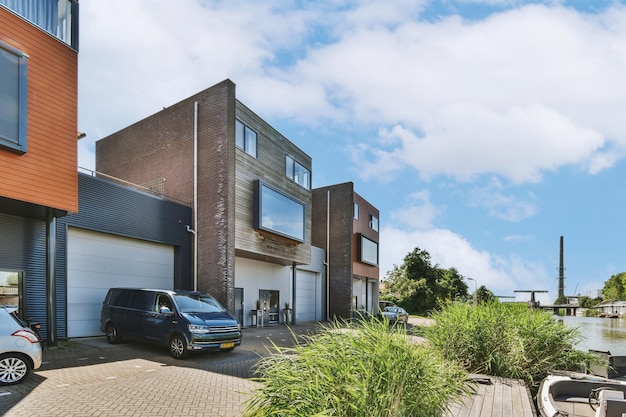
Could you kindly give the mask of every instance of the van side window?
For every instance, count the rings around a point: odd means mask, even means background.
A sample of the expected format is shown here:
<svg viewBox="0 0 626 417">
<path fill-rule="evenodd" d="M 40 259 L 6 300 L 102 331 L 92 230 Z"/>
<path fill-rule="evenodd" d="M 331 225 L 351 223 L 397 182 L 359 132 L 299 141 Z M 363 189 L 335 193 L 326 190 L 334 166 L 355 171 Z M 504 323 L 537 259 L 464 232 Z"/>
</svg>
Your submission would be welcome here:
<svg viewBox="0 0 626 417">
<path fill-rule="evenodd" d="M 112 289 L 109 300 L 109 305 L 120 307 L 127 307 L 130 299 L 131 291 L 118 289 Z"/>
<path fill-rule="evenodd" d="M 153 310 L 156 312 L 160 312 L 161 308 L 166 307 L 164 308 L 168 308 L 171 311 L 173 311 L 173 307 L 168 295 L 164 294 L 158 294 L 156 298 L 156 302 L 154 306 L 153 305 Z"/>
<path fill-rule="evenodd" d="M 129 306 L 131 308 L 144 311 L 148 311 L 152 310 L 152 305 L 154 301 L 155 294 L 152 292 L 143 291 L 139 290 L 134 290 L 136 291 L 132 291 L 132 295 L 130 299 Z"/>
</svg>

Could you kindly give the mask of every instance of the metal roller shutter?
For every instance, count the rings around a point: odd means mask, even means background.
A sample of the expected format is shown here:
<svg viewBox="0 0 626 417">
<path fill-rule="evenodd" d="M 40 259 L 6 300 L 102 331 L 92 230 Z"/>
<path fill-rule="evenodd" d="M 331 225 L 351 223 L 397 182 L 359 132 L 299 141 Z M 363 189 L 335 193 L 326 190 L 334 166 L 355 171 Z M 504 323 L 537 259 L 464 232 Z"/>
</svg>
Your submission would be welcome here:
<svg viewBox="0 0 626 417">
<path fill-rule="evenodd" d="M 68 232 L 67 271 L 67 309 L 68 337 L 80 337 L 100 335 L 99 325 L 101 305 L 108 289 L 112 287 L 134 287 L 172 289 L 174 284 L 174 250 L 172 246 L 75 228 L 70 228 Z"/>
</svg>

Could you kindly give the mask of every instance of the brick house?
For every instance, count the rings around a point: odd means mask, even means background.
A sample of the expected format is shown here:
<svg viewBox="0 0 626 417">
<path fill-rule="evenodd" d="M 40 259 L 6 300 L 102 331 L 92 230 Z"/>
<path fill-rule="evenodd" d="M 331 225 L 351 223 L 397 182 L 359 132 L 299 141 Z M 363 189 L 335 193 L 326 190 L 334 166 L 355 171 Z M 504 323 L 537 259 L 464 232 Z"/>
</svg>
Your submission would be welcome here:
<svg viewBox="0 0 626 417">
<path fill-rule="evenodd" d="M 312 244 L 324 248 L 327 255 L 326 262 L 329 295 L 329 317 L 349 318 L 351 310 L 366 310 L 370 312 L 377 312 L 379 288 L 379 210 L 354 191 L 353 182 L 351 182 L 313 189 L 313 228 Z"/>
<path fill-rule="evenodd" d="M 137 184 L 149 187 L 159 184 L 165 194 L 191 203 L 194 215 L 188 230 L 194 243 L 192 288 L 212 294 L 244 324 L 251 324 L 257 317 L 251 313 L 258 308 L 263 314 L 258 318 L 264 323 L 282 322 L 282 307 L 289 304 L 295 320 L 323 320 L 323 250 L 311 246 L 312 193 L 311 188 L 311 158 L 237 99 L 233 81 L 225 80 L 102 139 L 96 143 L 96 171 Z"/>
</svg>

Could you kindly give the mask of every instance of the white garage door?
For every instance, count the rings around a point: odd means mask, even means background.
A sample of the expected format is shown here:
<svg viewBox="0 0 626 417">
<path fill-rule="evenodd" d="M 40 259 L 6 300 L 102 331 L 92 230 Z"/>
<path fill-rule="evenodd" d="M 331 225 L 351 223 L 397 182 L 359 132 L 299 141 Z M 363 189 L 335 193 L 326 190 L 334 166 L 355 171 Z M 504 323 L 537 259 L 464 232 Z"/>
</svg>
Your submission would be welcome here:
<svg viewBox="0 0 626 417">
<path fill-rule="evenodd" d="M 318 274 L 307 271 L 297 270 L 296 273 L 296 322 L 301 321 L 310 321 L 319 320 L 318 313 L 321 307 L 317 305 L 319 298 Z"/>
<path fill-rule="evenodd" d="M 79 337 L 101 335 L 99 327 L 101 305 L 109 287 L 136 287 L 172 289 L 174 284 L 174 248 L 171 246 L 80 229 L 70 228 L 68 232 L 67 270 L 67 315 L 68 337 Z"/>
</svg>

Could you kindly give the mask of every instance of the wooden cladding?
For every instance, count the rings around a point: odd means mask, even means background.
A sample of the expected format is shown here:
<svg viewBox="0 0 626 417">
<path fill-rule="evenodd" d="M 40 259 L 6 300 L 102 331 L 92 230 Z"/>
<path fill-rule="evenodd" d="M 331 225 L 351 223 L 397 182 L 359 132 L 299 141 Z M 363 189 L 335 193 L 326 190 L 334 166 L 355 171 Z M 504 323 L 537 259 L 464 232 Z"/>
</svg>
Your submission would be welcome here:
<svg viewBox="0 0 626 417">
<path fill-rule="evenodd" d="M 33 25 L 16 16 L 0 6 L 0 42 L 20 51 L 28 56 L 27 80 L 27 139 L 28 147 L 27 152 L 21 155 L 0 149 L 0 196 L 66 211 L 78 212 L 77 158 L 77 53 L 67 45 Z"/>
</svg>

